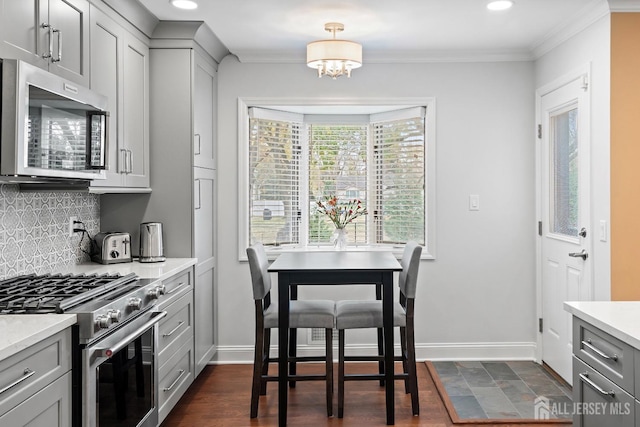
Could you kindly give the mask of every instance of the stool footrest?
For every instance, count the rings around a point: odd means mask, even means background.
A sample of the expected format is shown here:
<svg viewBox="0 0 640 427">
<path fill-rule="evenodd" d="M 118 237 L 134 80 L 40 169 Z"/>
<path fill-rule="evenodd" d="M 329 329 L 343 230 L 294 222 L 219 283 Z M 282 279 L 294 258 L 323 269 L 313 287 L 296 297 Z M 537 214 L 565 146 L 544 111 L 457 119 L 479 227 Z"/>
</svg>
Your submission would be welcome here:
<svg viewBox="0 0 640 427">
<path fill-rule="evenodd" d="M 373 380 L 385 380 L 385 374 L 344 374 L 344 381 L 352 381 Z M 409 376 L 403 373 L 401 374 L 394 374 L 394 380 L 404 380 Z"/>
<path fill-rule="evenodd" d="M 288 380 L 303 381 L 326 380 L 326 375 L 322 374 L 296 375 L 288 375 Z M 262 380 L 269 381 L 278 381 L 278 376 L 262 376 Z"/>
</svg>

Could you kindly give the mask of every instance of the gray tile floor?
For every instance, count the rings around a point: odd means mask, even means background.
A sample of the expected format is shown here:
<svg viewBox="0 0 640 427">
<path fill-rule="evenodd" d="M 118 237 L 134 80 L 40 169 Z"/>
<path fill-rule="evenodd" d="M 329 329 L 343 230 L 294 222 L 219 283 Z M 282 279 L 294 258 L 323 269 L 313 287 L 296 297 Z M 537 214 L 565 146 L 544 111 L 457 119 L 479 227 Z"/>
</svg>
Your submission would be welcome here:
<svg viewBox="0 0 640 427">
<path fill-rule="evenodd" d="M 556 380 L 540 364 L 525 361 L 503 362 L 442 362 L 432 362 L 460 419 L 535 419 L 534 410 L 536 398 L 541 397 L 548 399 L 549 404 L 556 408 L 571 407 L 571 389 Z M 571 418 L 558 414 L 552 414 L 550 418 Z"/>
</svg>

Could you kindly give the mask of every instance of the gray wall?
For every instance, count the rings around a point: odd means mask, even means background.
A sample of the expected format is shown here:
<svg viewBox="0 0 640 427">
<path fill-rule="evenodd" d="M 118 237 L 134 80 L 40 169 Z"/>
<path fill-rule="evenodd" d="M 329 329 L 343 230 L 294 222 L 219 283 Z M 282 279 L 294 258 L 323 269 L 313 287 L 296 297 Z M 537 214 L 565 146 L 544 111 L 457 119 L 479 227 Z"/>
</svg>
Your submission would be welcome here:
<svg viewBox="0 0 640 427">
<path fill-rule="evenodd" d="M 17 185 L 2 184 L 0 188 L 0 279 L 22 274 L 57 272 L 62 272 L 67 267 L 89 259 L 78 247 L 81 235 L 68 236 L 68 224 L 70 216 L 75 216 L 84 223 L 92 236 L 100 229 L 99 212 L 100 206 L 98 196 L 80 192 L 20 192 Z M 83 248 L 88 251 L 88 242 L 85 237 Z"/>
<path fill-rule="evenodd" d="M 534 83 L 534 65 L 530 62 L 398 64 L 366 64 L 349 79 L 320 79 L 303 64 L 242 64 L 229 55 L 219 67 L 218 218 L 217 282 L 219 287 L 219 336 L 218 361 L 251 361 L 253 339 L 253 312 L 248 264 L 238 261 L 238 192 L 237 159 L 238 129 L 237 106 L 239 97 L 361 99 L 387 97 L 435 97 L 437 106 L 435 127 L 437 159 L 437 259 L 421 261 L 417 304 L 417 349 L 419 358 L 533 358 L 535 349 L 535 282 Z M 337 292 L 328 295 L 328 289 L 310 289 L 307 295 L 340 298 L 365 296 L 362 288 Z M 351 345 L 365 347 L 373 344 L 373 334 L 352 335 Z M 480 194 L 480 212 L 468 211 L 469 194 Z"/>
</svg>

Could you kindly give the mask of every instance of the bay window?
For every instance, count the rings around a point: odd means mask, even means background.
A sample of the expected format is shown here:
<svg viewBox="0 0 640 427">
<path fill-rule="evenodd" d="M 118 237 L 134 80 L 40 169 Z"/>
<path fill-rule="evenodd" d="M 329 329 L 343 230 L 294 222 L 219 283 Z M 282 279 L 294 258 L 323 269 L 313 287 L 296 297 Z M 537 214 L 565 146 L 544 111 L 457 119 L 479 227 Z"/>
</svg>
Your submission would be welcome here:
<svg viewBox="0 0 640 427">
<path fill-rule="evenodd" d="M 240 195 L 241 219 L 247 219 L 240 226 L 241 250 L 257 241 L 262 243 L 270 250 L 306 250 L 329 248 L 335 227 L 328 217 L 317 209 L 317 203 L 335 195 L 341 203 L 358 199 L 369 213 L 359 217 L 346 226 L 349 247 L 386 248 L 402 245 L 412 239 L 429 248 L 433 248 L 434 241 L 430 225 L 433 209 L 429 210 L 427 201 L 431 199 L 428 166 L 435 163 L 427 157 L 434 154 L 429 141 L 427 106 L 393 108 L 366 114 L 334 114 L 287 111 L 279 107 L 247 106 L 246 115 L 240 126 L 246 126 L 245 148 L 240 150 L 240 185 L 245 187 Z"/>
</svg>

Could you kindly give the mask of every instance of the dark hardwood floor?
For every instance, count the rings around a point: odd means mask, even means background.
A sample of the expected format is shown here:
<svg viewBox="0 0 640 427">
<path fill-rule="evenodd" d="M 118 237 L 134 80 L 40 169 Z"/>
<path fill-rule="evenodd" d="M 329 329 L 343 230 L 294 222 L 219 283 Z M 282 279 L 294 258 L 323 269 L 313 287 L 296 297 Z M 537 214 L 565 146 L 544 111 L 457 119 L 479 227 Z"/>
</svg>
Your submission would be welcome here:
<svg viewBox="0 0 640 427">
<path fill-rule="evenodd" d="M 268 383 L 267 395 L 260 398 L 259 414 L 256 419 L 249 419 L 249 412 L 252 365 L 219 365 L 206 367 L 164 422 L 161 427 L 196 427 L 277 426 L 277 383 Z M 386 425 L 384 393 L 376 381 L 359 381 L 345 383 L 345 413 L 343 419 L 326 417 L 324 383 L 313 381 L 298 383 L 296 389 L 290 389 L 288 425 L 320 427 L 327 426 L 382 426 Z M 414 426 L 447 427 L 454 426 L 447 412 L 424 363 L 418 363 L 418 378 L 420 394 L 420 415 L 416 417 L 411 416 L 410 394 L 405 395 L 402 382 L 396 381 L 396 426 Z M 375 372 L 377 364 L 347 364 L 347 372 Z M 307 365 L 298 367 L 298 372 L 322 372 L 322 364 Z M 536 424 L 498 424 L 502 427 L 516 426 L 521 427 L 532 427 Z M 337 413 L 337 401 L 334 395 L 334 413 Z M 548 422 L 545 427 L 557 426 Z M 477 425 L 489 426 L 485 423 Z"/>
</svg>

